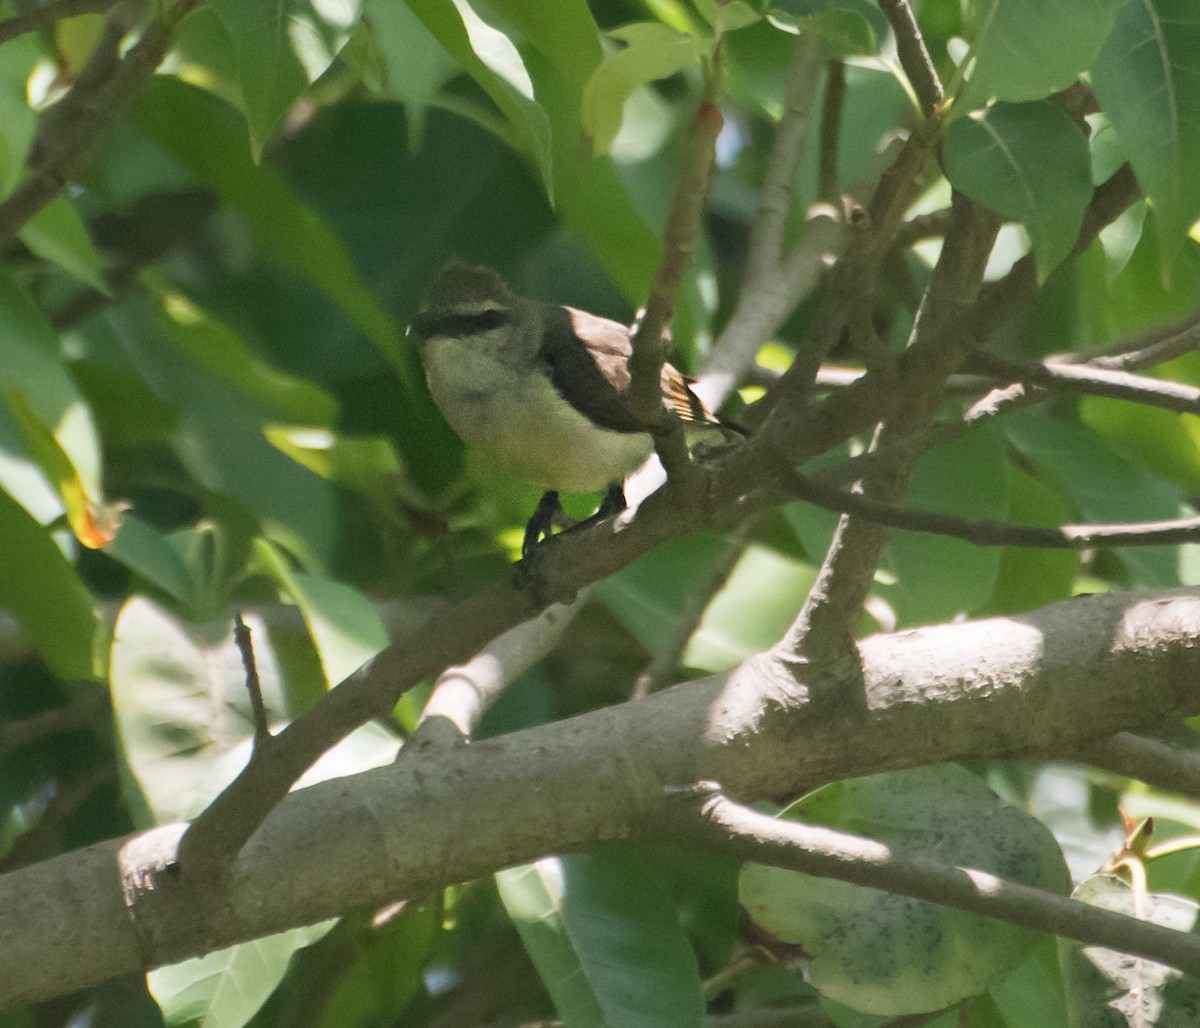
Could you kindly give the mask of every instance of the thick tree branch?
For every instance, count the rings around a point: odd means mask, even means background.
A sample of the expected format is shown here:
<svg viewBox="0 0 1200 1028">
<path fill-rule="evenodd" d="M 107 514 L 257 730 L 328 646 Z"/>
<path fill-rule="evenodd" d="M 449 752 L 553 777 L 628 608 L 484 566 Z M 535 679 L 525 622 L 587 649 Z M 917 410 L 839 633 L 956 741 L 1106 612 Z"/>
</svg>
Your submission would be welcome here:
<svg viewBox="0 0 1200 1028">
<path fill-rule="evenodd" d="M 20 14 L 0 21 L 0 43 L 47 26 L 60 19 L 68 18 L 90 13 L 102 13 L 114 5 L 118 0 L 58 0 L 25 11 Z"/>
<path fill-rule="evenodd" d="M 738 800 L 792 795 L 820 781 L 960 758 L 1057 754 L 1118 731 L 1152 727 L 1199 712 L 1200 593 L 1086 596 L 1017 617 L 941 626 L 866 639 L 858 646 L 867 706 L 864 718 L 826 718 L 806 703 L 779 653 L 763 655 L 735 672 L 677 686 L 641 700 L 496 739 L 435 751 L 428 760 L 398 764 L 298 791 L 279 804 L 219 882 L 196 882 L 176 872 L 182 825 L 160 828 L 129 839 L 106 842 L 0 877 L 0 1005 L 41 998 L 367 904 L 377 904 L 551 852 L 567 852 L 604 839 L 653 836 L 673 787 L 715 778 Z"/>
</svg>

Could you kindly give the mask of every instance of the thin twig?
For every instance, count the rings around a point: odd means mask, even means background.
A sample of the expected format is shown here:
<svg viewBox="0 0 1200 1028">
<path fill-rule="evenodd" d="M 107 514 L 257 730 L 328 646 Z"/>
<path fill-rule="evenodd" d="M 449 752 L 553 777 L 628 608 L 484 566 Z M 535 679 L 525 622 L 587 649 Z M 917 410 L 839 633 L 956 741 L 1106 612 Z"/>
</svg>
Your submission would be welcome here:
<svg viewBox="0 0 1200 1028">
<path fill-rule="evenodd" d="M 81 88 L 84 75 L 56 106 L 77 105 L 86 116 L 64 118 L 52 134 L 39 139 L 39 156 L 30 173 L 0 205 L 0 248 L 8 245 L 23 226 L 59 193 L 86 157 L 88 149 L 115 114 L 149 78 L 165 55 L 170 35 L 170 25 L 156 20 L 147 26 L 138 42 L 113 67 L 111 73 L 98 88 Z M 183 3 L 174 12 L 179 17 L 189 6 Z"/>
<path fill-rule="evenodd" d="M 975 350 L 964 366 L 970 371 L 1043 389 L 1067 389 L 1087 394 L 1139 403 L 1181 413 L 1200 414 L 1200 389 L 1175 382 L 1135 375 L 1124 371 L 1109 370 L 1089 364 L 1082 365 L 1029 361 L 1011 361 L 981 350 Z"/>
<path fill-rule="evenodd" d="M 928 118 L 934 116 L 944 100 L 944 91 L 908 0 L 879 0 L 879 4 L 892 27 L 896 38 L 898 55 L 902 66 L 921 104 L 922 113 Z"/>
<path fill-rule="evenodd" d="M 1145 783 L 1159 789 L 1200 799 L 1200 753 L 1141 735 L 1129 732 L 1119 732 L 1112 736 L 1088 745 L 1078 752 L 1079 759 L 1096 766 Z"/>
<path fill-rule="evenodd" d="M 687 798 L 688 806 L 673 824 L 673 836 L 701 840 L 748 861 L 834 879 L 948 906 L 1033 929 L 1151 959 L 1191 974 L 1200 974 L 1200 938 L 1039 889 L 1002 879 L 984 870 L 940 864 L 927 858 L 902 856 L 879 842 L 822 827 L 769 817 L 710 792 L 697 813 L 694 798 Z"/>
<path fill-rule="evenodd" d="M 240 610 L 235 612 L 233 637 L 240 654 L 245 672 L 245 681 L 251 704 L 254 726 L 254 744 L 256 752 L 260 747 L 270 744 L 271 737 L 253 645 L 251 631 L 245 623 Z"/>
<path fill-rule="evenodd" d="M 795 472 L 789 480 L 796 497 L 827 510 L 852 515 L 880 525 L 912 531 L 949 536 L 980 546 L 1017 546 L 1035 548 L 1082 550 L 1099 546 L 1120 547 L 1175 545 L 1200 539 L 1200 517 L 1133 523 L 1101 525 L 1065 525 L 1053 528 L 1019 525 L 991 520 L 971 520 L 928 510 L 917 510 L 879 501 L 859 493 L 848 492 L 828 486 L 815 479 Z"/>
<path fill-rule="evenodd" d="M 838 161 L 841 130 L 841 117 L 845 94 L 845 64 L 840 60 L 833 59 L 826 63 L 826 80 L 820 128 L 819 179 L 818 196 L 831 204 L 838 198 Z"/>
<path fill-rule="evenodd" d="M 47 26 L 58 20 L 90 13 L 102 13 L 115 4 L 118 0 L 59 0 L 40 6 L 35 6 L 13 17 L 0 21 L 0 44 L 21 35 Z"/>
<path fill-rule="evenodd" d="M 1200 309 L 1180 321 L 1152 333 L 1146 333 L 1115 344 L 1100 355 L 1088 357 L 1085 362 L 1091 367 L 1130 371 L 1153 367 L 1196 351 L 1200 346 Z"/>
</svg>

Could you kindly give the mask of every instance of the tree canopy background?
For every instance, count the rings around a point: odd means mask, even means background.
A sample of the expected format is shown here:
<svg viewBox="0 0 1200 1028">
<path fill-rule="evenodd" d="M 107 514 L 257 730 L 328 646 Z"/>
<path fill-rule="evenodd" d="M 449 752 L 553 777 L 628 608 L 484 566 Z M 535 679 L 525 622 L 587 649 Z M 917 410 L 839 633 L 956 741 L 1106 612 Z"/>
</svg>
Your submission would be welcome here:
<svg viewBox="0 0 1200 1028">
<path fill-rule="evenodd" d="M 1103 910 L 1192 931 L 1199 896 L 1194 635 L 1200 462 L 1200 11 L 1188 0 L 630 0 L 282 0 L 4 1 L 0 24 L 0 654 L 0 1026 L 93 1025 L 719 1025 L 1196 1024 L 1198 955 L 1189 936 L 1141 935 Z M 523 293 L 632 323 L 639 306 L 670 319 L 670 354 L 751 436 L 680 463 L 664 440 L 670 483 L 624 522 L 554 539 L 530 568 L 511 570 L 537 492 L 464 449 L 430 401 L 406 324 L 448 258 L 494 265 Z M 1043 892 L 988 895 L 952 868 L 970 866 Z M 275 803 L 320 753 L 348 734 L 303 781 L 359 776 Z M 181 848 L 170 828 L 123 847 L 127 834 L 203 815 Z M 234 643 L 233 611 L 243 613 L 252 643 Z M 1166 962 L 1116 957 L 1103 942 Z M 264 704 L 246 686 L 252 654 Z"/>
</svg>

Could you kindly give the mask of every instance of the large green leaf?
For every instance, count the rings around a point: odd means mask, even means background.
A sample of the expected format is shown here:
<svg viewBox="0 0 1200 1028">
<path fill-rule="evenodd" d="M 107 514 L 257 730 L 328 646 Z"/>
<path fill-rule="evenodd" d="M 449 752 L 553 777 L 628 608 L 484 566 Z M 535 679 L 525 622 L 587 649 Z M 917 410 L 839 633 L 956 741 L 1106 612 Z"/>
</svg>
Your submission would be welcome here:
<svg viewBox="0 0 1200 1028">
<path fill-rule="evenodd" d="M 56 674 L 65 679 L 90 679 L 94 672 L 93 648 L 98 625 L 91 596 L 49 533 L 4 491 L 0 491 L 0 609 L 8 610 L 16 620 L 26 640 Z"/>
<path fill-rule="evenodd" d="M 1053 4 L 1039 0 L 980 0 L 971 51 L 975 67 L 957 102 L 963 110 L 982 105 L 990 98 L 1011 101 L 1037 100 L 1072 84 L 1091 64 L 1113 25 L 1113 11 L 1118 0 L 1059 0 Z"/>
<path fill-rule="evenodd" d="M 403 100 L 409 128 L 408 142 L 414 152 L 422 142 L 427 109 L 441 88 L 458 70 L 447 52 L 407 5 L 399 0 L 366 0 L 363 17 L 370 29 L 381 59 L 380 86 L 383 94 Z"/>
<path fill-rule="evenodd" d="M 895 584 L 881 584 L 877 588 L 894 608 L 901 626 L 937 622 L 981 607 L 991 594 L 999 570 L 1000 549 L 978 547 L 962 541 L 927 533 L 895 532 L 887 545 L 888 562 L 895 576 Z M 1002 446 L 993 432 L 974 432 L 925 456 L 913 475 L 905 502 L 906 506 L 957 515 L 969 519 L 1004 518 L 1008 510 L 1008 486 Z"/>
<path fill-rule="evenodd" d="M 20 229 L 19 238 L 34 253 L 54 263 L 87 285 L 103 293 L 109 293 L 100 258 L 77 211 L 67 199 L 60 196 L 53 199 Z"/>
<path fill-rule="evenodd" d="M 1112 450 L 1103 439 L 1088 428 L 1049 418 L 1035 412 L 1015 412 L 1004 419 L 1003 427 L 1009 441 L 1036 466 L 1042 481 L 1057 483 L 1085 521 L 1102 524 L 1167 519 L 1180 516 L 1183 491 Z M 1131 573 L 1134 585 L 1161 587 L 1179 586 L 1179 551 L 1173 547 L 1133 547 L 1115 552 Z"/>
<path fill-rule="evenodd" d="M 140 130 L 187 165 L 200 182 L 216 191 L 224 202 L 240 213 L 264 250 L 285 266 L 303 275 L 340 306 L 350 320 L 369 338 L 404 378 L 408 365 L 400 356 L 400 338 L 397 326 L 363 285 L 343 245 L 316 212 L 297 197 L 271 167 L 254 165 L 240 132 L 236 112 L 214 96 L 175 80 L 160 76 L 146 90 L 134 113 Z"/>
<path fill-rule="evenodd" d="M 292 567 L 288 556 L 266 540 L 259 540 L 256 549 L 266 568 L 286 589 L 303 614 L 330 687 L 336 686 L 385 647 L 388 641 L 386 632 L 373 606 L 362 593 L 348 585 L 314 573 L 299 571 Z"/>
<path fill-rule="evenodd" d="M 553 62 L 559 73 L 579 90 L 603 57 L 600 35 L 595 19 L 585 0 L 492 0 L 491 6 L 508 22 L 518 28 L 528 42 L 535 46 L 549 60 Z"/>
<path fill-rule="evenodd" d="M 0 49 L 0 196 L 7 195 L 24 174 L 26 157 L 36 129 L 37 115 L 30 106 L 27 93 L 27 83 L 32 70 L 42 55 L 34 34 L 29 34 L 6 42 Z"/>
<path fill-rule="evenodd" d="M 1062 109 L 1046 100 L 1026 103 L 1000 103 L 955 121 L 947 129 L 944 152 L 946 174 L 953 186 L 971 198 L 1006 217 L 1021 221 L 1028 231 L 1040 278 L 1044 280 L 1073 247 L 1092 192 L 1088 144 L 1084 136 Z"/>
<path fill-rule="evenodd" d="M 0 271 L 0 365 L 4 370 L 3 390 L 18 394 L 20 412 L 9 413 L 14 403 L 0 403 L 0 484 L 35 517 L 45 522 L 57 517 L 67 506 L 70 499 L 62 494 L 59 468 L 47 467 L 22 427 L 20 414 L 26 412 L 49 432 L 56 455 L 69 464 L 71 477 L 87 497 L 98 504 L 102 499 L 100 445 L 92 415 L 69 374 L 57 336 L 43 312 L 24 288 Z"/>
<path fill-rule="evenodd" d="M 241 1028 L 249 1022 L 282 979 L 294 952 L 317 941 L 331 929 L 335 922 L 329 921 L 240 944 L 152 971 L 147 976 L 147 987 L 160 1006 L 165 1025 L 193 1028 Z"/>
<path fill-rule="evenodd" d="M 1168 267 L 1183 245 L 1187 232 L 1200 213 L 1200 78 L 1195 65 L 1200 49 L 1200 6 L 1192 0 L 1125 0 L 1119 6 L 1113 30 L 1092 67 L 1092 85 L 1155 211 L 1155 222 L 1160 235 L 1162 267 Z"/>
<path fill-rule="evenodd" d="M 825 996 L 863 1012 L 893 1017 L 936 1010 L 978 993 L 1024 958 L 1038 938 L 1024 929 L 922 901 L 752 863 L 743 869 L 739 891 L 741 902 L 758 928 L 785 943 L 801 946 L 809 959 L 806 978 Z M 779 816 L 866 835 L 888 846 L 898 856 L 927 858 L 946 864 L 979 868 L 1014 881 L 1060 893 L 1068 891 L 1071 880 L 1052 835 L 1043 825 L 1018 809 L 1001 803 L 982 781 L 958 766 L 938 766 L 874 776 L 828 785 L 789 807 Z"/>
<path fill-rule="evenodd" d="M 549 123 L 545 113 L 534 99 L 532 84 L 522 58 L 509 38 L 480 17 L 466 0 L 455 0 L 454 4 L 431 0 L 407 0 L 408 5 L 464 71 L 472 77 L 496 105 L 515 134 L 520 147 L 537 167 L 548 194 L 553 201 L 555 177 L 552 166 L 552 143 Z"/>
<path fill-rule="evenodd" d="M 227 47 L 235 53 L 242 108 L 245 112 L 255 159 L 292 104 L 329 66 L 357 23 L 361 2 L 346 0 L 336 4 L 309 3 L 304 0 L 212 0 L 212 5 L 228 31 Z"/>
<path fill-rule="evenodd" d="M 1060 940 L 1059 949 L 1065 987 L 1073 1026 L 1106 1028 L 1183 1028 L 1200 1023 L 1200 981 L 1177 970 L 1149 960 L 1098 947 L 1087 947 L 1075 940 Z M 1099 874 L 1082 882 L 1074 897 L 1091 905 L 1194 935 L 1200 922 L 1200 908 L 1192 898 L 1170 894 L 1137 892 L 1123 879 L 1111 874 Z"/>
<path fill-rule="evenodd" d="M 678 32 L 660 22 L 643 22 L 624 26 L 608 34 L 625 45 L 606 56 L 584 86 L 582 98 L 582 123 L 586 134 L 590 137 L 594 154 L 606 153 L 619 130 L 625 102 L 636 88 L 658 79 L 666 78 L 695 64 L 712 49 L 713 41 Z"/>
<path fill-rule="evenodd" d="M 653 1025 L 657 1028 L 700 1028 L 704 1018 L 704 1001 L 695 957 L 654 863 L 630 850 L 611 848 L 593 854 L 560 858 L 550 856 L 535 863 L 498 872 L 496 879 L 503 901 L 561 1016 L 573 1028 L 602 1028 L 619 1025 Z"/>
</svg>

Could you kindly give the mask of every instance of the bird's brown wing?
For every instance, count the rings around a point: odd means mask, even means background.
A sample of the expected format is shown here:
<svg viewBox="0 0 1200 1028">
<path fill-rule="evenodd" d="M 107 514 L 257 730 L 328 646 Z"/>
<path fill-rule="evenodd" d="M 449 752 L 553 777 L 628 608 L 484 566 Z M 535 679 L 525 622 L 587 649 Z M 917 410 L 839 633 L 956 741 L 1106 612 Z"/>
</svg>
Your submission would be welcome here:
<svg viewBox="0 0 1200 1028">
<path fill-rule="evenodd" d="M 629 361 L 631 354 L 630 329 L 620 323 L 568 307 L 557 307 L 548 313 L 541 355 L 556 389 L 570 404 L 604 428 L 624 432 L 645 431 L 629 412 L 626 395 L 630 382 Z M 690 389 L 691 380 L 669 363 L 664 363 L 661 375 L 663 404 L 686 422 L 720 424 Z"/>
</svg>

